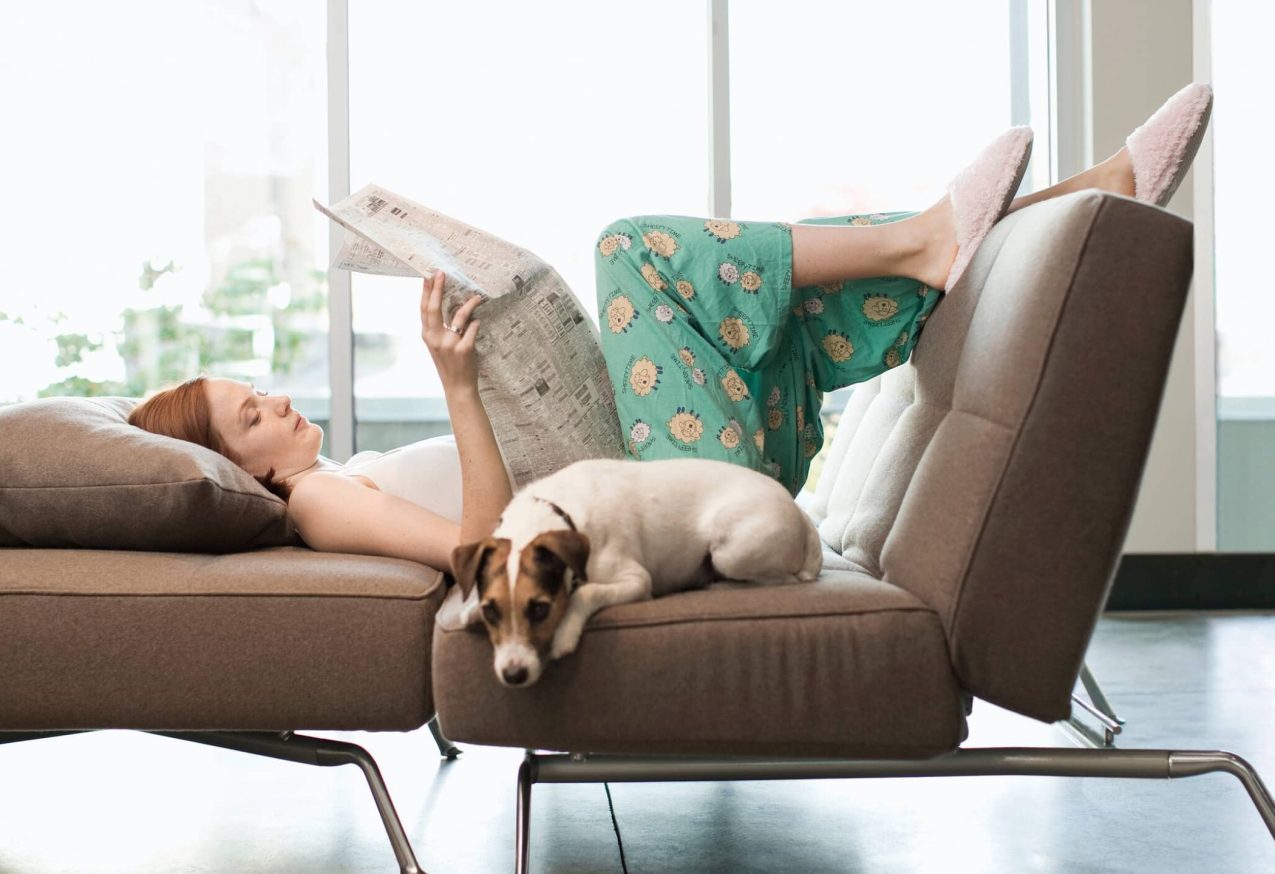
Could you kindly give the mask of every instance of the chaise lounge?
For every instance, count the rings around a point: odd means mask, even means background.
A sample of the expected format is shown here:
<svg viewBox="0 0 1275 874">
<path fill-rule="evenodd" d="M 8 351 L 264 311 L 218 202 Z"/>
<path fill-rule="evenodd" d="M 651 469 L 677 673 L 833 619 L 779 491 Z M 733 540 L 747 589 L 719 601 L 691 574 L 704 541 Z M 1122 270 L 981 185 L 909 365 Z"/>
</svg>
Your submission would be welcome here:
<svg viewBox="0 0 1275 874">
<path fill-rule="evenodd" d="M 825 543 L 825 570 L 814 584 L 775 588 L 734 586 L 611 608 L 595 616 L 576 653 L 527 690 L 506 690 L 493 678 L 486 636 L 458 625 L 456 597 L 444 601 L 434 640 L 434 689 L 443 731 L 457 741 L 528 748 L 518 775 L 516 871 L 527 871 L 532 786 L 539 782 L 742 780 L 888 776 L 1035 775 L 1173 778 L 1224 770 L 1240 779 L 1275 837 L 1275 806 L 1255 772 L 1239 757 L 1221 751 L 960 748 L 974 697 L 1047 723 L 1068 719 L 1086 648 L 1116 571 L 1148 449 L 1191 276 L 1192 224 L 1164 210 L 1092 189 L 1034 205 L 1005 218 L 984 242 L 967 273 L 931 317 L 911 362 L 857 387 L 841 418 L 814 495 L 804 502 Z"/>
<path fill-rule="evenodd" d="M 765 779 L 923 775 L 1018 774 L 1167 778 L 1224 770 L 1239 777 L 1274 836 L 1275 806 L 1255 772 L 1240 758 L 1220 751 L 960 748 L 975 697 L 1047 723 L 1071 716 L 1072 693 L 1124 541 L 1190 280 L 1192 225 L 1165 211 L 1114 195 L 1085 191 L 1017 211 L 994 228 L 963 278 L 925 326 L 926 336 L 910 362 L 856 388 L 840 420 L 816 493 L 801 498 L 825 542 L 825 571 L 814 584 L 774 588 L 727 585 L 609 609 L 594 617 L 576 655 L 552 665 L 536 687 L 510 690 L 496 683 L 486 636 L 458 623 L 459 592 L 445 594 L 443 572 L 400 560 L 310 552 L 296 543 L 281 502 L 224 459 L 206 450 L 127 429 L 128 399 L 50 400 L 0 410 L 0 603 L 0 741 L 110 728 L 138 729 L 316 764 L 357 763 L 367 775 L 403 872 L 419 870 L 372 758 L 356 746 L 300 736 L 298 730 L 416 730 L 438 710 L 443 734 L 458 741 L 529 749 L 518 774 L 517 871 L 527 870 L 532 785 L 539 782 Z"/>
</svg>

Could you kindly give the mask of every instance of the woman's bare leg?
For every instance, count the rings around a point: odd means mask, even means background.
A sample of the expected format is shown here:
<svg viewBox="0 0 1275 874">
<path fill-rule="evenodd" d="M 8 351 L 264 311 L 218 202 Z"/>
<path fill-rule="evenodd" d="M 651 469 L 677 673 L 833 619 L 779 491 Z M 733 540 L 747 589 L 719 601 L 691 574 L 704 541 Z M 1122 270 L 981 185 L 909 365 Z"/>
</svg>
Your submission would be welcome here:
<svg viewBox="0 0 1275 874">
<path fill-rule="evenodd" d="M 792 224 L 793 270 L 792 284 L 794 288 L 842 280 L 884 276 L 906 276 L 940 288 L 957 254 L 950 200 L 946 197 L 923 212 L 904 220 L 878 225 L 860 227 Z"/>
<path fill-rule="evenodd" d="M 914 217 L 903 221 L 863 227 L 795 224 L 791 225 L 793 245 L 793 287 L 800 287 L 848 279 L 904 274 L 905 266 L 921 252 L 926 242 Z"/>
<path fill-rule="evenodd" d="M 942 288 L 957 252 L 950 200 L 945 197 L 923 212 L 904 220 L 875 226 L 853 227 L 793 224 L 793 287 L 876 276 L 904 276 L 917 279 L 934 288 Z M 1038 192 L 1015 199 L 1008 208 L 1010 212 L 1040 201 L 1088 188 L 1094 188 L 1130 196 L 1134 194 L 1132 168 L 1127 149 L 1123 147 L 1114 155 L 1080 173 Z"/>
<path fill-rule="evenodd" d="M 1096 188 L 1132 197 L 1134 193 L 1134 183 L 1131 160 L 1126 147 L 1122 147 L 1119 151 L 1107 159 L 1048 188 L 1015 199 L 1011 204 L 1008 211 L 1012 212 L 1037 202 L 1061 195 L 1089 188 Z"/>
</svg>

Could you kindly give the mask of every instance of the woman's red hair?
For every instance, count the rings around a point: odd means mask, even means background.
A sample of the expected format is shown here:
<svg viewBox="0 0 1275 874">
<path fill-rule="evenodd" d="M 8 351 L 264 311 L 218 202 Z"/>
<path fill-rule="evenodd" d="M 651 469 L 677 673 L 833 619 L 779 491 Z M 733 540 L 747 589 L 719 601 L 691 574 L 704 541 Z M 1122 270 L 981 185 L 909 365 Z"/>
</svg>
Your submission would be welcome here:
<svg viewBox="0 0 1275 874">
<path fill-rule="evenodd" d="M 128 416 L 128 423 L 146 431 L 194 443 L 216 451 L 237 464 L 237 460 L 231 456 L 213 428 L 211 421 L 211 409 L 205 386 L 206 376 L 200 375 L 170 388 L 162 390 L 139 404 Z M 253 477 L 271 492 L 286 500 L 289 494 L 283 484 L 273 482 L 274 472 L 273 467 L 263 477 Z"/>
</svg>

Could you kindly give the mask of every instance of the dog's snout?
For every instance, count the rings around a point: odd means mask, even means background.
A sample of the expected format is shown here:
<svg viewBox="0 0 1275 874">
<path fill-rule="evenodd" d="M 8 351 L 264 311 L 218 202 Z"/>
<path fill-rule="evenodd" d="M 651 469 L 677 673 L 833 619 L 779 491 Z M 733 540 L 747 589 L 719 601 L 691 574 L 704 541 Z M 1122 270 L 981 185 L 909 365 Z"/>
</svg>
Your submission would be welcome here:
<svg viewBox="0 0 1275 874">
<path fill-rule="evenodd" d="M 494 668 L 497 677 L 501 684 L 509 688 L 530 686 L 539 679 L 542 666 L 539 656 L 533 647 L 522 641 L 500 643 L 496 648 Z"/>
</svg>

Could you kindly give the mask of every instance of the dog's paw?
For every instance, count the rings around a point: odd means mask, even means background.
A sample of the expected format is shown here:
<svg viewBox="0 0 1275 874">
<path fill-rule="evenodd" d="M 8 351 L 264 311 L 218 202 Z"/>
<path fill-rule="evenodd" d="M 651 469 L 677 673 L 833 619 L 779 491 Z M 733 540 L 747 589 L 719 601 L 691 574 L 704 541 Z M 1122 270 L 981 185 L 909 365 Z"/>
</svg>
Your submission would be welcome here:
<svg viewBox="0 0 1275 874">
<path fill-rule="evenodd" d="M 555 660 L 571 654 L 576 650 L 584 630 L 584 623 L 568 616 L 559 626 L 556 630 L 553 638 L 549 654 L 550 660 Z"/>
</svg>

